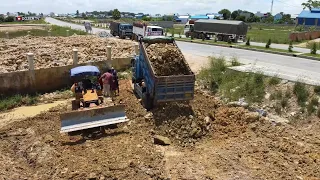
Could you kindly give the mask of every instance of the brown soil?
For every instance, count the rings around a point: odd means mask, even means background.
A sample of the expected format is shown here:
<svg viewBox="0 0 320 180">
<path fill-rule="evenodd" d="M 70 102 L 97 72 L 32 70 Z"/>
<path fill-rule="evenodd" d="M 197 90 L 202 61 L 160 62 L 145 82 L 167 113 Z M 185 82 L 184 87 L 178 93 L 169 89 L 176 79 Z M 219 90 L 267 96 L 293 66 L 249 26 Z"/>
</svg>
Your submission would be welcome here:
<svg viewBox="0 0 320 180">
<path fill-rule="evenodd" d="M 303 179 L 320 178 L 320 134 L 318 133 L 320 126 L 319 120 L 303 123 L 296 126 L 286 125 L 273 125 L 258 116 L 242 108 L 228 108 L 212 97 L 196 90 L 195 99 L 189 103 L 169 103 L 155 108 L 150 116 L 133 95 L 129 81 L 120 81 L 120 95 L 116 100 L 125 104 L 127 117 L 131 119 L 129 123 L 118 125 L 118 129 L 108 129 L 105 135 L 97 135 L 86 141 L 77 136 L 71 138 L 59 132 L 60 125 L 59 114 L 71 107 L 61 106 L 39 116 L 27 119 L 21 123 L 15 122 L 0 130 L 0 161 L 3 162 L 0 168 L 0 179 L 85 179 L 91 177 L 105 179 L 201 179 Z M 174 142 L 168 147 L 154 146 L 152 139 L 153 134 L 165 135 Z"/>
<path fill-rule="evenodd" d="M 183 54 L 179 51 L 178 47 L 173 44 L 157 43 L 156 44 L 152 44 L 147 47 L 146 48 L 146 52 L 147 50 L 148 57 L 151 62 L 156 75 L 162 76 L 181 75 L 188 75 L 191 73 L 190 72 L 187 65 L 184 60 Z"/>
<path fill-rule="evenodd" d="M 28 64 L 26 54 L 30 52 L 34 53 L 35 59 L 35 68 L 45 68 L 57 66 L 69 65 L 73 63 L 73 54 L 72 49 L 77 47 L 78 53 L 79 63 L 94 61 L 105 60 L 107 55 L 106 48 L 109 44 L 112 48 L 112 57 L 128 57 L 132 56 L 134 48 L 132 42 L 113 38 L 105 39 L 93 36 L 76 36 L 64 37 L 34 37 L 30 36 L 11 39 L 4 39 L 0 40 L 0 73 L 22 70 L 26 70 L 28 68 Z"/>
<path fill-rule="evenodd" d="M 42 30 L 46 29 L 46 27 L 42 25 L 36 26 L 26 26 L 22 25 L 20 26 L 13 24 L 15 25 L 13 25 L 9 26 L 11 25 L 1 26 L 0 24 L 0 33 L 1 31 L 4 32 L 8 32 L 23 31 L 35 29 L 39 29 Z"/>
</svg>

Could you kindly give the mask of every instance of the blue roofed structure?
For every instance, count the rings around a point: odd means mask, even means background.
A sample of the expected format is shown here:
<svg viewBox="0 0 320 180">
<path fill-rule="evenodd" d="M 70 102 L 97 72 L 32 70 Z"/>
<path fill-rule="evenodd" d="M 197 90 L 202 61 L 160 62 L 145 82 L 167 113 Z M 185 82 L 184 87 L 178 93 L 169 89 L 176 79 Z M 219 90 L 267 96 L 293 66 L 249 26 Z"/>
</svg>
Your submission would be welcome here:
<svg viewBox="0 0 320 180">
<path fill-rule="evenodd" d="M 195 20 L 200 19 L 209 19 L 209 17 L 205 15 L 194 15 L 196 16 L 192 16 L 189 18 Z"/>
<path fill-rule="evenodd" d="M 310 10 L 312 11 L 307 10 L 303 10 L 298 16 L 296 19 L 297 20 L 297 24 L 301 25 L 314 26 L 320 26 L 320 9 L 316 8 L 314 8 Z"/>
</svg>

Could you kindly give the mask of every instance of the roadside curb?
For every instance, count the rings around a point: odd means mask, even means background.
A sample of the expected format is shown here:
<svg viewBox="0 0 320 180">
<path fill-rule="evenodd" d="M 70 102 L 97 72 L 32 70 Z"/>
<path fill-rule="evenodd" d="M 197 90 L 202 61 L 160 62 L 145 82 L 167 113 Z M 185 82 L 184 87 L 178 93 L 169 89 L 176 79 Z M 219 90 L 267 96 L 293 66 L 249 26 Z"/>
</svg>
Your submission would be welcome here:
<svg viewBox="0 0 320 180">
<path fill-rule="evenodd" d="M 235 45 L 216 44 L 211 44 L 208 42 L 197 42 L 190 40 L 183 40 L 175 39 L 176 41 L 187 42 L 200 44 L 216 46 L 225 47 L 240 49 L 248 50 L 252 51 L 268 53 L 272 54 L 276 54 L 281 55 L 294 57 L 303 58 L 307 59 L 320 61 L 320 58 L 312 57 L 303 55 L 299 55 L 302 53 L 292 53 L 280 52 L 265 50 L 258 49 L 252 48 L 248 48 Z"/>
</svg>

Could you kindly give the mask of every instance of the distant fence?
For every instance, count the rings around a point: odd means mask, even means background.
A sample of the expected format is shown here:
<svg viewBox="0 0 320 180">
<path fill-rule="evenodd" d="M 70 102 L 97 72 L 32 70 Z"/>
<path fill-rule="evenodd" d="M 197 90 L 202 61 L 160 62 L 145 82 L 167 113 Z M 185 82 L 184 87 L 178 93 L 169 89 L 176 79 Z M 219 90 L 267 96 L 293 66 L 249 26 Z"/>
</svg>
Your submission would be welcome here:
<svg viewBox="0 0 320 180">
<path fill-rule="evenodd" d="M 64 66 L 48 68 L 32 70 L 20 71 L 0 74 L 0 94 L 3 95 L 25 94 L 40 93 L 49 92 L 69 86 L 71 86 L 70 75 L 69 70 L 76 66 L 69 64 L 68 66 Z M 99 67 L 101 72 L 105 72 L 107 68 L 112 66 L 116 69 L 121 70 L 130 67 L 131 63 L 131 58 L 115 58 L 111 60 L 99 61 L 95 62 L 91 62 L 79 64 L 77 66 L 84 65 L 93 65 Z"/>
<path fill-rule="evenodd" d="M 311 32 L 294 32 L 289 35 L 289 39 L 293 41 L 309 40 L 311 40 L 316 39 L 320 37 L 320 31 L 315 31 Z"/>
</svg>

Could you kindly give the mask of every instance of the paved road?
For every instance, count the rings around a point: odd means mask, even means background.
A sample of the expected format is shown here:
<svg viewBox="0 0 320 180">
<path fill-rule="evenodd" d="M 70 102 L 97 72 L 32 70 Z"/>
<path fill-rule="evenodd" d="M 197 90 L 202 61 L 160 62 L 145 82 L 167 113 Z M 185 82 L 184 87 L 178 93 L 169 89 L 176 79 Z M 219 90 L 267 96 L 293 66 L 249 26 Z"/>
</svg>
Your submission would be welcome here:
<svg viewBox="0 0 320 180">
<path fill-rule="evenodd" d="M 252 70 L 253 72 L 260 71 L 264 72 L 266 75 L 270 75 L 272 76 L 276 75 L 282 78 L 294 81 L 301 80 L 307 83 L 316 85 L 320 84 L 320 61 L 318 61 L 301 58 L 286 56 L 274 54 L 259 52 L 232 48 L 192 43 L 177 41 L 177 43 L 182 52 L 199 56 L 225 56 L 226 58 L 237 57 L 240 62 L 247 65 L 237 69 L 243 71 L 247 71 Z M 198 62 L 201 63 L 206 63 L 204 62 Z"/>
<path fill-rule="evenodd" d="M 202 57 L 213 56 L 219 56 L 221 55 L 227 58 L 233 57 L 237 57 L 240 63 L 247 64 L 238 68 L 238 70 L 245 71 L 262 71 L 266 74 L 271 76 L 276 75 L 282 78 L 294 81 L 301 80 L 307 83 L 316 85 L 320 84 L 320 61 L 311 60 L 300 58 L 286 56 L 267 53 L 246 50 L 223 47 L 208 45 L 191 43 L 185 42 L 181 42 L 177 41 L 178 46 L 184 54 L 189 54 L 200 57 L 197 63 L 202 64 L 206 64 L 207 60 Z M 60 21 L 50 18 L 46 18 L 46 21 L 50 23 L 62 26 L 70 26 L 75 29 L 81 29 L 85 30 L 83 26 Z M 104 31 L 109 32 L 108 30 L 93 28 L 93 33 Z M 192 63 L 196 62 L 193 59 Z"/>
<path fill-rule="evenodd" d="M 73 29 L 81 30 L 85 31 L 85 29 L 84 25 L 73 24 L 71 23 L 66 22 L 55 19 L 53 18 L 47 17 L 46 16 L 45 21 L 51 24 L 62 26 L 67 26 L 72 28 Z M 92 27 L 92 33 L 95 34 L 99 33 L 100 32 L 104 31 L 108 33 L 110 33 L 110 30 L 97 28 Z"/>
</svg>

